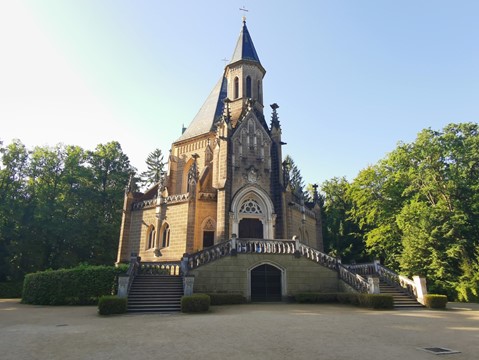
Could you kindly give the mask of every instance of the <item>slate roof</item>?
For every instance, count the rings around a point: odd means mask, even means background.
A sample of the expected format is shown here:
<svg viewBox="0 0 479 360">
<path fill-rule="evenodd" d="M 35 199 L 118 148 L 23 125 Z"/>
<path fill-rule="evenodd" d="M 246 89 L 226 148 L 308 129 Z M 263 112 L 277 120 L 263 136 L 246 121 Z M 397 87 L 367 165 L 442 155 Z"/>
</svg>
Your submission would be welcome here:
<svg viewBox="0 0 479 360">
<path fill-rule="evenodd" d="M 177 141 L 181 141 L 195 137 L 209 132 L 213 129 L 216 122 L 222 115 L 224 106 L 223 101 L 227 96 L 227 80 L 223 75 L 215 86 L 195 117 L 182 135 Z"/>
<path fill-rule="evenodd" d="M 176 142 L 183 141 L 212 131 L 216 122 L 222 115 L 224 106 L 223 101 L 227 96 L 227 79 L 223 76 L 222 76 L 195 117 L 180 138 L 177 139 Z M 260 61 L 255 49 L 252 39 L 246 26 L 246 22 L 243 20 L 243 26 L 234 51 L 230 64 L 243 60 L 254 61 L 260 63 Z"/>
<path fill-rule="evenodd" d="M 254 45 L 246 25 L 246 21 L 243 21 L 243 27 L 237 42 L 236 47 L 231 60 L 230 63 L 231 64 L 241 60 L 246 60 L 255 61 L 261 63 L 255 49 Z"/>
</svg>

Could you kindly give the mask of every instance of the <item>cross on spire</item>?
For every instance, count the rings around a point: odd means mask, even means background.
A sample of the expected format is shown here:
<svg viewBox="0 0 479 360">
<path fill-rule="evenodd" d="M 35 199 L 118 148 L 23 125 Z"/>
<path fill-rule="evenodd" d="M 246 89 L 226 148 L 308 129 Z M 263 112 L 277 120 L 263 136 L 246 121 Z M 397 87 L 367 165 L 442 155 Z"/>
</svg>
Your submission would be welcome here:
<svg viewBox="0 0 479 360">
<path fill-rule="evenodd" d="M 243 7 L 238 9 L 241 11 L 243 11 L 244 14 L 242 18 L 243 22 L 246 22 L 246 16 L 245 16 L 247 12 L 249 12 L 249 10 L 247 10 L 245 6 L 243 4 Z"/>
</svg>

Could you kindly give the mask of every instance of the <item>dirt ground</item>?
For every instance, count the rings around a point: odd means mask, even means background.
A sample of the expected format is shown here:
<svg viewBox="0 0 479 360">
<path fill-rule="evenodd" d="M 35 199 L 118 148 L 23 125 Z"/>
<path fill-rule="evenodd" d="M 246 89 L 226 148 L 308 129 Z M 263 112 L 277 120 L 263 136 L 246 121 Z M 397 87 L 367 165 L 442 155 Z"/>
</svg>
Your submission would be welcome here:
<svg viewBox="0 0 479 360">
<path fill-rule="evenodd" d="M 427 347 L 440 347 L 461 351 L 457 354 L 441 356 L 456 360 L 479 358 L 479 304 L 449 303 L 447 311 L 410 310 L 375 311 L 340 305 L 254 304 L 214 307 L 207 314 L 138 314 L 103 317 L 97 315 L 97 307 L 58 307 L 23 305 L 16 299 L 8 300 L 0 299 L 0 360 L 39 359 L 220 359 L 336 359 L 366 359 L 370 360 L 405 359 L 414 360 L 433 359 L 437 356 L 420 349 Z"/>
</svg>

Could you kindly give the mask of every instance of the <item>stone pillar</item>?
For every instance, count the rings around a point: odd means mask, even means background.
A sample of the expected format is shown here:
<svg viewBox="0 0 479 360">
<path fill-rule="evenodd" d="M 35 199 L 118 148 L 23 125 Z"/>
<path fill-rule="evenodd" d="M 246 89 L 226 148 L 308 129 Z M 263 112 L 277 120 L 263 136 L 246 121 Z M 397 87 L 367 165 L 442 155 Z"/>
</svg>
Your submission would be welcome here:
<svg viewBox="0 0 479 360">
<path fill-rule="evenodd" d="M 185 276 L 188 274 L 188 255 L 189 254 L 185 253 L 182 258 L 181 260 L 180 267 L 181 273 L 184 277 Z"/>
<path fill-rule="evenodd" d="M 231 239 L 231 250 L 230 255 L 232 256 L 236 256 L 237 254 L 237 244 L 236 240 L 237 238 L 236 234 L 233 233 Z"/>
<path fill-rule="evenodd" d="M 427 293 L 426 280 L 426 278 L 417 276 L 413 276 L 413 280 L 415 284 L 417 291 L 417 301 L 422 304 L 424 305 L 424 297 Z"/>
<path fill-rule="evenodd" d="M 185 276 L 183 279 L 184 290 L 184 294 L 185 296 L 189 296 L 193 294 L 194 284 L 194 276 Z"/>
<path fill-rule="evenodd" d="M 378 294 L 380 293 L 379 282 L 379 278 L 372 277 L 368 277 L 369 289 L 369 293 L 372 294 Z"/>
<path fill-rule="evenodd" d="M 128 275 L 119 275 L 118 284 L 118 289 L 117 296 L 121 298 L 126 298 L 128 295 L 128 287 L 130 276 Z"/>
<path fill-rule="evenodd" d="M 299 239 L 296 235 L 292 237 L 295 242 L 295 247 L 294 256 L 295 258 L 299 258 L 301 257 L 300 250 L 300 241 Z"/>
<path fill-rule="evenodd" d="M 376 273 L 378 273 L 379 268 L 378 270 L 379 265 L 381 265 L 380 260 L 375 260 L 373 261 L 374 265 L 374 268 Z"/>
</svg>

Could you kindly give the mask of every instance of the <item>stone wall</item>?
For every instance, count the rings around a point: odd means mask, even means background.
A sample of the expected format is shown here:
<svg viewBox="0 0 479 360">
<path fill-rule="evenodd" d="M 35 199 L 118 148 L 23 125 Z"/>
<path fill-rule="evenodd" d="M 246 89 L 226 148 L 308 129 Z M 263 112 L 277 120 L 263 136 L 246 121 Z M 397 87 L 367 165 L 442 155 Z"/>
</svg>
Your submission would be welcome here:
<svg viewBox="0 0 479 360">
<path fill-rule="evenodd" d="M 194 288 L 194 293 L 228 293 L 241 294 L 250 300 L 250 271 L 255 267 L 266 263 L 277 267 L 282 270 L 283 275 L 283 297 L 286 298 L 301 292 L 337 292 L 339 289 L 338 273 L 305 258 L 296 258 L 292 255 L 258 254 L 240 254 L 236 256 L 228 256 L 194 270 L 190 271 L 189 275 L 195 275 Z"/>
</svg>

